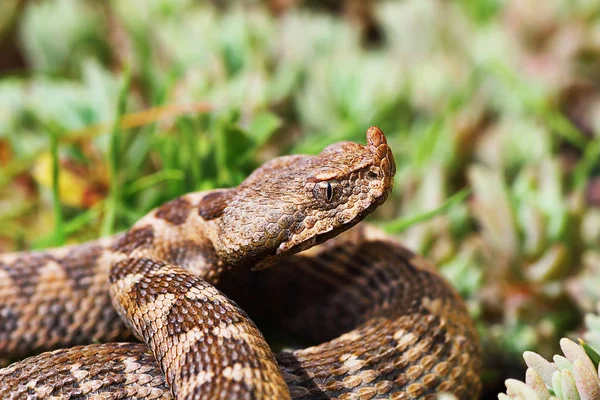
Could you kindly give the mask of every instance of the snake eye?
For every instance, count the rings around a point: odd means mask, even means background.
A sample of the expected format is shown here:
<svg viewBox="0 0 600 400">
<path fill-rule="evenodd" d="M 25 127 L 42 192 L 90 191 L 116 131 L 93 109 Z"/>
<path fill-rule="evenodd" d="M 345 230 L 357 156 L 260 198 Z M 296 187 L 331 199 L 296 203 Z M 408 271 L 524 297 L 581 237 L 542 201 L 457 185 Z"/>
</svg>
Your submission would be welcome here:
<svg viewBox="0 0 600 400">
<path fill-rule="evenodd" d="M 315 199 L 319 199 L 322 201 L 330 202 L 333 200 L 335 193 L 335 189 L 336 185 L 334 181 L 333 185 L 330 181 L 317 182 L 313 190 L 313 195 Z"/>
<path fill-rule="evenodd" d="M 327 182 L 326 193 L 326 197 L 328 202 L 330 202 L 332 200 L 333 196 L 333 189 L 330 182 Z"/>
</svg>

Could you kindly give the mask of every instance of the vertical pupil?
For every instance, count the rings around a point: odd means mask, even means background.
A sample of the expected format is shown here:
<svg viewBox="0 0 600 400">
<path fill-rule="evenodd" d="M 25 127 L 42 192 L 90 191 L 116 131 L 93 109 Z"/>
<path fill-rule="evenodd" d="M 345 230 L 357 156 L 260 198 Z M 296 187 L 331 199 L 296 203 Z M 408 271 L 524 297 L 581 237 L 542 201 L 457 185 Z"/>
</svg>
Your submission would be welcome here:
<svg viewBox="0 0 600 400">
<path fill-rule="evenodd" d="M 327 182 L 326 193 L 326 195 L 327 201 L 331 201 L 333 194 L 332 186 L 331 186 L 330 182 Z"/>
</svg>

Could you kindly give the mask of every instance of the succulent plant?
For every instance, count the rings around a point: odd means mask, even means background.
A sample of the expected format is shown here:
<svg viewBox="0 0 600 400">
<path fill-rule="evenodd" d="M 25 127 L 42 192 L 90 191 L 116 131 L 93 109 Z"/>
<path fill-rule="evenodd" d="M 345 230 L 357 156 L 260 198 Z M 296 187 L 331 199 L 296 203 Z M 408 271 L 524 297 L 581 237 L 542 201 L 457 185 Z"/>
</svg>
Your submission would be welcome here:
<svg viewBox="0 0 600 400">
<path fill-rule="evenodd" d="M 579 339 L 579 344 L 568 338 L 561 338 L 560 345 L 563 355 L 554 355 L 551 363 L 536 352 L 528 351 L 524 352 L 523 357 L 527 366 L 525 382 L 514 379 L 506 380 L 507 393 L 498 395 L 499 400 L 513 399 L 532 400 L 563 399 L 568 400 L 595 400 L 600 399 L 600 384 L 599 369 L 600 355 L 596 350 L 600 336 L 600 315 L 588 313 L 585 318 L 586 324 L 586 331 L 583 336 L 586 341 Z"/>
</svg>

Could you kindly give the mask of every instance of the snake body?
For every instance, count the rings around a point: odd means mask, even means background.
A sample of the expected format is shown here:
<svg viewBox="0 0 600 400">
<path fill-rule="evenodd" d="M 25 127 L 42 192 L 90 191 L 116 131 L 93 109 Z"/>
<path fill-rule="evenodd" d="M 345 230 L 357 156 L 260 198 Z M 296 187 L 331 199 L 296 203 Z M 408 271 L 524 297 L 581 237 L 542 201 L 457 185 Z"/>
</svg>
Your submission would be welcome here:
<svg viewBox="0 0 600 400">
<path fill-rule="evenodd" d="M 460 298 L 426 261 L 372 228 L 361 225 L 342 234 L 385 201 L 392 188 L 396 165 L 384 134 L 374 126 L 367 131 L 367 146 L 344 141 L 327 147 L 318 156 L 282 156 L 263 165 L 235 188 L 189 194 L 171 201 L 148 214 L 124 234 L 79 245 L 43 251 L 0 255 L 0 358 L 19 358 L 37 354 L 0 370 L 0 395 L 4 398 L 185 399 L 381 399 L 436 398 L 436 393 L 448 391 L 465 400 L 477 397 L 479 390 L 480 349 L 475 329 Z M 302 338 L 315 345 L 302 349 L 284 349 L 275 355 L 253 320 L 284 333 L 284 338 Z M 132 343 L 132 334 L 145 343 Z"/>
</svg>

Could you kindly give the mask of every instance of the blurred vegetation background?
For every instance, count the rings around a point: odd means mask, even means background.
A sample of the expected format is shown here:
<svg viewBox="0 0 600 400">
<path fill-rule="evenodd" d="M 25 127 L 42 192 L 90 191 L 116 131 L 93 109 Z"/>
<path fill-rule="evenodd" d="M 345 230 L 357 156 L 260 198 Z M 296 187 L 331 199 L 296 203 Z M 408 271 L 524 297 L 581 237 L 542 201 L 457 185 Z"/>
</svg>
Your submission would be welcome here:
<svg viewBox="0 0 600 400">
<path fill-rule="evenodd" d="M 600 317 L 590 314 L 600 299 L 600 2 L 593 0 L 486 0 L 320 1 L 282 0 L 254 1 L 141 0 L 96 2 L 91 0 L 2 0 L 0 10 L 0 251 L 54 246 L 91 239 L 125 229 L 152 208 L 185 192 L 235 185 L 265 160 L 287 153 L 315 153 L 336 140 L 364 141 L 365 129 L 378 124 L 387 134 L 399 166 L 393 196 L 370 220 L 400 238 L 408 246 L 433 260 L 461 293 L 478 324 L 485 352 L 484 398 L 495 398 L 509 376 L 525 380 L 524 350 L 531 350 L 527 385 L 510 380 L 508 395 L 517 398 L 569 398 L 569 375 L 582 375 L 574 364 L 598 367 L 593 348 L 600 345 Z M 547 367 L 537 356 L 552 357 L 562 336 L 586 339 L 583 353 L 562 349 L 567 357 Z M 574 379 L 572 386 L 581 398 L 585 398 L 586 382 L 600 383 L 596 369 L 592 378 Z M 533 378 L 535 366 L 544 371 Z"/>
</svg>

